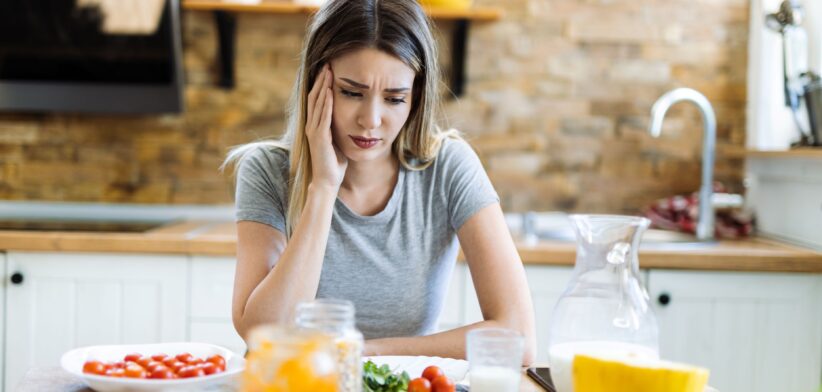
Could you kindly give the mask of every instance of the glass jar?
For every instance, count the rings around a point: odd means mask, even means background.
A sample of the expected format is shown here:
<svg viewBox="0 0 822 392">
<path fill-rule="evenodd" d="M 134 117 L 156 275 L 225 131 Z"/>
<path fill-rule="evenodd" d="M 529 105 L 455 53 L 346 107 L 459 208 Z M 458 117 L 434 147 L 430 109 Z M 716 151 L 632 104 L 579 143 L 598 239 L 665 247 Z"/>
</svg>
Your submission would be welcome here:
<svg viewBox="0 0 822 392">
<path fill-rule="evenodd" d="M 248 345 L 249 350 L 246 359 L 246 367 L 243 373 L 241 384 L 241 392 L 288 392 L 301 391 L 324 392 L 338 392 L 339 370 L 336 366 L 336 348 L 333 337 L 321 332 L 301 330 L 293 327 L 286 327 L 275 325 L 261 325 L 253 329 L 249 334 Z"/>
<path fill-rule="evenodd" d="M 552 377 L 559 392 L 572 392 L 572 365 L 574 355 L 581 353 L 628 355 L 638 357 L 658 358 L 658 324 L 650 306 L 649 295 L 640 282 L 639 275 L 638 249 L 642 234 L 651 223 L 647 218 L 610 215 L 571 215 L 570 219 L 576 233 L 577 243 L 577 254 L 572 278 L 554 308 L 549 333 L 549 359 Z"/>
<path fill-rule="evenodd" d="M 339 387 L 339 392 L 362 392 L 362 353 L 364 345 L 364 338 L 355 325 L 355 312 L 354 305 L 350 301 L 330 299 L 319 299 L 312 301 L 299 303 L 296 309 L 296 323 L 299 328 L 324 332 L 333 337 L 337 352 L 337 368 L 340 372 Z"/>
</svg>

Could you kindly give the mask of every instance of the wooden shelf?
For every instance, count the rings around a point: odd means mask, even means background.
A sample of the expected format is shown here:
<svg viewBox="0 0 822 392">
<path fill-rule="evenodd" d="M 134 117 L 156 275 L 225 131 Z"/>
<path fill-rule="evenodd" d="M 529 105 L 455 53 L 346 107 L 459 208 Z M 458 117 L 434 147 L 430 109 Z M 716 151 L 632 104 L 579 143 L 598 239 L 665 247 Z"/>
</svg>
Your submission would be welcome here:
<svg viewBox="0 0 822 392">
<path fill-rule="evenodd" d="M 747 157 L 756 158 L 777 158 L 781 159 L 792 158 L 805 158 L 822 159 L 822 147 L 810 148 L 812 147 L 806 147 L 802 148 L 798 148 L 789 150 L 776 150 L 772 151 L 760 150 L 748 150 L 746 154 Z"/>
<path fill-rule="evenodd" d="M 231 89 L 234 85 L 234 59 L 235 55 L 236 13 L 251 13 L 281 15 L 309 15 L 315 13 L 320 7 L 296 4 L 285 0 L 279 1 L 263 1 L 253 4 L 220 0 L 182 0 L 182 9 L 190 11 L 208 11 L 214 14 L 218 32 L 218 52 L 220 63 L 220 86 Z M 503 9 L 494 7 L 474 7 L 465 10 L 431 7 L 425 7 L 426 12 L 431 19 L 453 21 L 455 25 L 452 35 L 450 88 L 454 96 L 460 96 L 464 93 L 465 75 L 465 61 L 469 26 L 470 22 L 490 22 L 500 19 L 503 14 Z"/>
<path fill-rule="evenodd" d="M 183 0 L 182 5 L 183 9 L 195 11 L 220 11 L 250 13 L 281 14 L 312 14 L 318 10 L 319 6 L 311 6 L 285 2 L 263 1 L 257 4 L 253 4 L 216 0 Z M 495 21 L 501 18 L 503 14 L 502 9 L 491 7 L 476 7 L 464 10 L 431 7 L 426 9 L 427 14 L 433 19 L 446 20 Z"/>
</svg>

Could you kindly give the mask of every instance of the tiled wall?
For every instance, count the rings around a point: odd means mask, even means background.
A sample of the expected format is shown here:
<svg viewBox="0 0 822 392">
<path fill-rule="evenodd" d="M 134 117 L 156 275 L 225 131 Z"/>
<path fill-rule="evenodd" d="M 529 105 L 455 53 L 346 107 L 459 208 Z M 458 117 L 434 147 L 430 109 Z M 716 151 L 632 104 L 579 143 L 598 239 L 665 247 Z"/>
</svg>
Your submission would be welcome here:
<svg viewBox="0 0 822 392">
<path fill-rule="evenodd" d="M 746 0 L 477 0 L 478 4 L 503 6 L 506 13 L 502 21 L 472 24 L 468 46 L 466 95 L 446 103 L 449 124 L 462 130 L 477 149 L 508 211 L 535 209 L 610 212 L 634 212 L 656 198 L 696 190 L 700 181 L 701 118 L 696 110 L 688 105 L 676 105 L 665 122 L 662 139 L 652 139 L 646 132 L 653 100 L 673 87 L 688 86 L 700 90 L 713 102 L 718 119 L 717 179 L 740 191 L 743 163 L 737 151 L 744 145 L 748 4 Z M 216 87 L 215 30 L 211 13 L 184 12 L 187 112 L 181 116 L 127 117 L 105 116 L 0 114 L 0 198 L 8 200 L 55 200 L 154 203 L 231 203 L 231 183 L 216 170 L 228 146 L 282 133 L 284 107 L 293 82 L 307 16 L 240 15 L 238 19 L 237 87 L 230 91 Z M 451 23 L 440 22 L 446 64 Z"/>
</svg>

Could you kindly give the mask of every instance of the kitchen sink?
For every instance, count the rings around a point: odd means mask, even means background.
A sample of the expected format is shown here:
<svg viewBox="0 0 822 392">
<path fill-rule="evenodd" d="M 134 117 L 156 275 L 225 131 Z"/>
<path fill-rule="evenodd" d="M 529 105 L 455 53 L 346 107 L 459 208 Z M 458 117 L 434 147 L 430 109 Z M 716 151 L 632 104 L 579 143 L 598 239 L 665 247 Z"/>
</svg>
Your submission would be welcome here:
<svg viewBox="0 0 822 392">
<path fill-rule="evenodd" d="M 2 219 L 0 222 L 0 230 L 48 231 L 89 232 L 113 232 L 142 233 L 165 225 L 171 222 L 166 221 L 139 221 L 95 220 L 59 220 L 37 219 Z"/>
<path fill-rule="evenodd" d="M 559 212 L 534 212 L 524 214 L 506 214 L 506 220 L 513 235 L 525 241 L 545 240 L 567 242 L 576 242 L 575 234 L 568 218 L 568 214 Z M 693 235 L 685 233 L 658 229 L 647 229 L 641 238 L 641 247 L 647 249 L 661 248 L 670 249 L 697 249 L 715 246 L 717 241 L 700 241 Z M 531 229 L 522 223 L 526 221 L 526 214 L 531 218 Z"/>
</svg>

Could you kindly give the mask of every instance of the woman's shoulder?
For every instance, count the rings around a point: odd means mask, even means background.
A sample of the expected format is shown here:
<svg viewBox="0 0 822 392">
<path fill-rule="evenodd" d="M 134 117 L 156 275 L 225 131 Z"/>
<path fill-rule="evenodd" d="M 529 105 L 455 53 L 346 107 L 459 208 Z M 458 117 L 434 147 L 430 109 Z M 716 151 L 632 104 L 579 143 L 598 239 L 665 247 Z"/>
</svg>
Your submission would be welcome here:
<svg viewBox="0 0 822 392">
<path fill-rule="evenodd" d="M 239 177 L 246 176 L 256 176 L 265 175 L 271 177 L 278 177 L 287 178 L 289 170 L 289 150 L 274 142 L 263 141 L 246 144 L 231 153 L 239 155 L 238 162 L 239 167 L 238 174 Z"/>
<path fill-rule="evenodd" d="M 477 154 L 469 142 L 462 138 L 449 137 L 443 140 L 436 158 L 437 166 L 445 168 L 456 165 L 478 163 L 479 161 Z"/>
<path fill-rule="evenodd" d="M 240 159 L 241 163 L 248 163 L 259 167 L 280 168 L 288 168 L 289 162 L 289 150 L 278 144 L 271 142 L 255 142 L 240 147 L 245 151 L 242 151 Z"/>
</svg>

